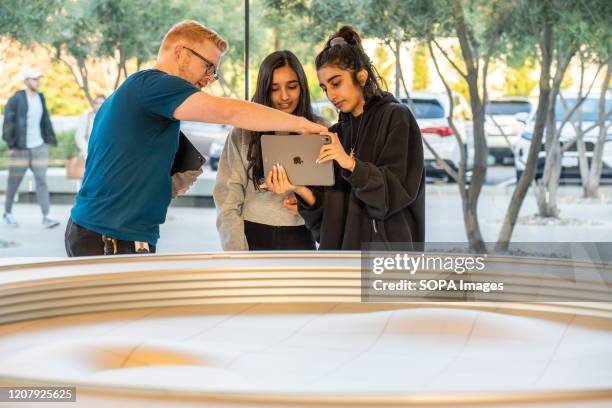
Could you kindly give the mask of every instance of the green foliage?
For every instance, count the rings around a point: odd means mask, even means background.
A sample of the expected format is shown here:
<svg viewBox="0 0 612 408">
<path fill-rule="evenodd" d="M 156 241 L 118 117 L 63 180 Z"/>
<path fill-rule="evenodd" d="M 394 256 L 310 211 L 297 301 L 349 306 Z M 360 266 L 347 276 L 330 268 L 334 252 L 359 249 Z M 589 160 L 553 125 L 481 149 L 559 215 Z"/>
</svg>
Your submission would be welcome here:
<svg viewBox="0 0 612 408">
<path fill-rule="evenodd" d="M 413 80 L 412 89 L 416 91 L 424 91 L 428 89 L 431 84 L 429 73 L 428 61 L 429 55 L 427 48 L 423 44 L 419 44 L 416 48 L 413 55 Z"/>
<path fill-rule="evenodd" d="M 226 84 L 223 88 L 226 94 L 237 97 L 243 97 L 244 77 L 244 29 L 243 0 L 226 0 L 222 3 L 216 2 L 197 2 L 189 3 L 185 14 L 179 19 L 194 19 L 215 30 L 229 43 L 229 48 L 222 60 L 220 69 L 221 83 Z M 257 49 L 260 33 L 255 33 L 251 40 L 256 41 L 251 44 L 252 50 Z M 218 90 L 221 85 L 215 82 L 214 86 Z M 253 61 L 253 54 L 250 61 Z"/>
<path fill-rule="evenodd" d="M 29 0 L 25 1 L 15 0 L 2 0 L 0 3 L 0 36 L 7 35 L 25 44 L 30 44 L 39 40 L 46 27 L 46 22 L 50 16 L 57 12 L 64 4 L 64 0 Z"/>
<path fill-rule="evenodd" d="M 26 44 L 37 43 L 48 46 L 56 57 L 67 57 L 76 73 L 89 74 L 89 82 L 98 80 L 93 72 L 86 72 L 101 59 L 113 59 L 123 70 L 121 77 L 153 59 L 165 32 L 173 24 L 183 19 L 195 19 L 216 30 L 230 42 L 230 49 L 223 59 L 221 69 L 222 80 L 211 87 L 211 92 L 243 97 L 244 29 L 243 0 L 227 0 L 223 2 L 193 2 L 186 0 L 30 0 L 26 2 L 5 0 L 0 3 L 0 36 L 9 35 Z M 313 64 L 314 58 L 331 32 L 343 24 L 352 24 L 366 38 L 376 38 L 390 45 L 398 36 L 403 40 L 427 40 L 431 35 L 435 38 L 451 38 L 456 36 L 456 23 L 452 0 L 342 0 L 332 2 L 324 0 L 251 0 L 251 90 L 254 89 L 258 65 L 265 56 L 276 49 L 288 49 L 294 51 L 305 67 L 314 100 L 322 98 Z M 541 26 L 546 20 L 554 21 L 560 29 L 555 37 L 555 47 L 562 52 L 580 43 L 590 62 L 599 63 L 608 61 L 612 52 L 612 3 L 608 0 L 593 0 L 578 2 L 570 0 L 515 1 L 499 0 L 460 0 L 467 26 L 469 44 L 477 59 L 489 51 L 509 65 L 504 91 L 509 94 L 526 93 L 536 85 L 527 76 L 530 69 L 524 66 L 527 59 L 537 60 L 538 49 L 532 28 Z M 48 72 L 43 87 L 53 114 L 80 114 L 87 106 L 68 70 L 63 65 L 53 64 L 53 73 Z M 414 54 L 414 89 L 427 89 L 431 81 L 428 76 L 426 47 L 420 46 Z M 376 64 L 384 77 L 393 76 L 391 64 Z M 452 80 L 454 89 L 467 96 L 464 85 Z M 453 58 L 463 69 L 463 54 L 455 51 Z M 493 49 L 487 50 L 492 38 L 496 39 Z M 96 93 L 90 87 L 88 94 Z"/>
<path fill-rule="evenodd" d="M 375 50 L 373 58 L 373 62 L 376 67 L 379 74 L 386 84 L 389 84 L 395 73 L 395 62 L 390 56 L 386 49 L 382 46 L 378 46 Z"/>
<path fill-rule="evenodd" d="M 56 135 L 58 143 L 56 147 L 49 147 L 49 156 L 50 166 L 57 167 L 63 167 L 65 159 L 78 156 L 79 152 L 74 139 L 75 137 L 75 130 L 59 132 Z"/>
<path fill-rule="evenodd" d="M 173 23 L 183 19 L 188 7 L 185 2 L 167 1 L 133 0 L 97 0 L 92 2 L 92 18 L 96 21 L 97 31 L 96 36 L 98 40 L 96 54 L 100 57 L 113 57 L 118 53 L 120 58 L 126 60 L 135 58 L 139 64 L 148 61 L 155 57 L 164 35 Z"/>
<path fill-rule="evenodd" d="M 530 74 L 534 71 L 535 67 L 533 61 L 529 60 L 525 61 L 525 65 L 518 67 L 509 66 L 504 69 L 504 76 L 505 80 L 503 86 L 503 91 L 504 95 L 513 96 L 529 96 L 538 83 L 538 80 L 530 78 Z"/>
<path fill-rule="evenodd" d="M 562 90 L 566 90 L 571 89 L 575 86 L 577 86 L 577 81 L 575 84 L 574 78 L 570 75 L 565 75 L 562 80 L 560 87 Z"/>
<path fill-rule="evenodd" d="M 453 81 L 449 83 L 450 87 L 452 91 L 461 95 L 465 98 L 465 100 L 469 102 L 471 98 L 470 97 L 469 88 L 467 82 L 463 78 L 459 78 L 455 81 Z"/>
<path fill-rule="evenodd" d="M 41 92 L 44 93 L 47 106 L 51 115 L 68 116 L 75 116 L 80 115 L 89 109 L 89 105 L 81 90 L 74 80 L 68 69 L 64 64 L 54 63 L 49 71 L 44 78 L 41 85 Z"/>
</svg>

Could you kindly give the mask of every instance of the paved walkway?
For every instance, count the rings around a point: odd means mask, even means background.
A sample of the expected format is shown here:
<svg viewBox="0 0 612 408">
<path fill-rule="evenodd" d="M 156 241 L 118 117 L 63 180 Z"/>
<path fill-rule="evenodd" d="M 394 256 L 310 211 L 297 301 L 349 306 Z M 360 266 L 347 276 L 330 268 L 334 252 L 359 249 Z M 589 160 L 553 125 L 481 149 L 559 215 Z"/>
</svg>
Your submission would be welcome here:
<svg viewBox="0 0 612 408">
<path fill-rule="evenodd" d="M 585 242 L 612 241 L 612 185 L 601 188 L 608 201 L 594 203 L 579 203 L 580 188 L 576 186 L 562 186 L 560 190 L 561 216 L 570 220 L 566 225 L 517 225 L 512 241 L 521 242 Z M 63 234 L 71 205 L 52 205 L 52 216 L 62 221 L 62 225 L 49 231 L 41 226 L 40 210 L 36 204 L 15 204 L 13 213 L 21 225 L 14 230 L 0 224 L 0 240 L 13 241 L 15 245 L 0 249 L 0 257 L 65 256 Z M 171 206 L 168 212 L 167 221 L 161 228 L 161 238 L 158 244 L 160 253 L 212 251 L 221 251 L 215 224 L 216 212 L 214 208 Z M 466 242 L 460 201 L 456 184 L 444 185 L 428 184 L 427 189 L 427 205 L 426 224 L 428 241 L 443 242 Z M 485 186 L 479 208 L 482 232 L 487 241 L 495 241 L 514 187 L 503 187 Z M 535 200 L 531 191 L 526 199 L 521 212 L 522 218 L 536 213 Z M 4 202 L 4 196 L 0 196 L 0 203 Z"/>
</svg>

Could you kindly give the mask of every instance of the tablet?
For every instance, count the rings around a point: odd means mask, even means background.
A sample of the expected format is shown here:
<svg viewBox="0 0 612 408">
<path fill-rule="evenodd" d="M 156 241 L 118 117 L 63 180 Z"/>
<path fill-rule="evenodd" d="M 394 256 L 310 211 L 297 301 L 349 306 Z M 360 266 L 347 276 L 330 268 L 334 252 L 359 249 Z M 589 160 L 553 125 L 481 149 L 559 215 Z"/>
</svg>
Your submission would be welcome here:
<svg viewBox="0 0 612 408">
<path fill-rule="evenodd" d="M 331 143 L 330 137 L 325 135 L 262 135 L 261 143 L 264 171 L 264 175 L 268 174 L 274 164 L 280 163 L 286 170 L 289 180 L 293 185 L 316 186 L 333 186 L 334 182 L 333 160 L 319 164 L 315 163 L 322 145 Z"/>
<path fill-rule="evenodd" d="M 199 170 L 206 161 L 204 157 L 182 132 L 179 133 L 179 145 L 174 160 L 171 171 L 171 175 L 177 173 L 185 172 L 191 170 Z"/>
</svg>

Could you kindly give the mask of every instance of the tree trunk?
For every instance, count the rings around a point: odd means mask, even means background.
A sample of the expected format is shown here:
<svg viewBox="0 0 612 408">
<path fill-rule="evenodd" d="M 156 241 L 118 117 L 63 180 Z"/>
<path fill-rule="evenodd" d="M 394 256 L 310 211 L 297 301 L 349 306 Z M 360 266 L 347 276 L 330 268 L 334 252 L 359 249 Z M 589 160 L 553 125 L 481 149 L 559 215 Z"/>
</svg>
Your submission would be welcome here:
<svg viewBox="0 0 612 408">
<path fill-rule="evenodd" d="M 586 153 L 586 144 L 584 140 L 584 135 L 582 131 L 582 124 L 580 127 L 580 131 L 577 135 L 576 146 L 577 146 L 578 160 L 579 169 L 580 173 L 581 183 L 584 187 L 588 183 L 589 165 Z"/>
<path fill-rule="evenodd" d="M 486 176 L 487 165 L 486 161 L 488 152 L 484 127 L 485 118 L 484 113 L 484 103 L 479 94 L 478 85 L 479 75 L 477 62 L 470 45 L 468 29 L 464 17 L 463 8 L 460 0 L 455 0 L 453 6 L 456 24 L 455 29 L 467 71 L 466 80 L 468 85 L 470 97 L 470 103 L 473 119 L 474 157 L 474 163 L 471 181 L 467 193 L 467 201 L 464 205 L 464 221 L 469 243 L 472 250 L 479 252 L 487 252 L 482 235 L 477 214 L 477 204 Z"/>
<path fill-rule="evenodd" d="M 77 63 L 81 77 L 82 81 L 79 85 L 84 93 L 91 107 L 93 108 L 94 102 L 93 97 L 91 94 L 89 86 L 88 75 L 86 63 L 84 59 L 77 59 Z M 72 72 L 74 76 L 74 71 L 72 71 Z M 76 79 L 76 74 L 75 77 Z"/>
<path fill-rule="evenodd" d="M 535 177 L 539 152 L 541 148 L 551 90 L 550 79 L 551 79 L 553 32 L 551 23 L 549 22 L 542 28 L 541 32 L 536 32 L 541 55 L 539 89 L 539 98 L 537 108 L 536 117 L 532 139 L 524 172 L 520 178 L 512 195 L 496 245 L 495 251 L 508 251 L 510 240 L 523 202 L 530 186 Z M 533 30 L 539 30 L 539 27 L 534 26 Z"/>
<path fill-rule="evenodd" d="M 484 112 L 483 105 L 478 95 L 477 82 L 477 77 L 472 80 L 476 83 L 469 83 L 473 118 L 474 156 L 474 162 L 470 184 L 468 190 L 468 212 L 466 215 L 466 227 L 471 248 L 477 251 L 483 251 L 485 247 L 478 220 L 477 211 L 477 204 L 483 186 L 486 179 L 488 147 L 486 141 L 486 136 L 484 128 Z"/>
<path fill-rule="evenodd" d="M 464 206 L 464 222 L 466 230 L 466 233 L 471 250 L 480 253 L 486 253 L 486 248 L 479 224 L 477 210 L 477 202 L 469 198 L 464 201 L 463 208 Z"/>
<path fill-rule="evenodd" d="M 577 112 L 578 116 L 578 125 L 569 119 L 576 133 L 576 145 L 578 156 L 578 162 L 582 186 L 586 185 L 588 178 L 589 166 L 586 154 L 586 147 L 583 136 L 584 136 L 583 117 L 582 110 Z M 583 53 L 580 53 L 580 75 L 579 94 L 578 101 L 583 100 L 583 92 L 585 69 L 585 57 Z M 590 92 L 590 87 L 584 98 L 586 98 Z M 566 105 L 565 110 L 568 110 Z"/>
<path fill-rule="evenodd" d="M 558 217 L 559 211 L 556 205 L 556 198 L 552 190 L 558 178 L 556 177 L 557 171 L 561 166 L 561 154 L 560 143 L 555 134 L 556 132 L 555 106 L 557 94 L 554 81 L 549 104 L 549 108 L 547 114 L 546 141 L 546 158 L 543 177 L 537 182 L 536 193 L 536 199 L 540 217 Z"/>
<path fill-rule="evenodd" d="M 113 86 L 113 90 L 116 90 L 119 86 L 122 73 L 125 69 L 125 62 L 124 55 L 121 49 L 118 50 L 119 56 L 119 60 L 117 64 L 117 75 Z"/>
<path fill-rule="evenodd" d="M 560 51 L 557 51 L 557 65 L 555 75 L 553 79 L 548 108 L 547 112 L 546 139 L 545 145 L 546 149 L 546 158 L 543 177 L 538 182 L 535 190 L 539 213 L 540 217 L 558 217 L 560 211 L 557 205 L 557 199 L 556 195 L 560 178 L 562 155 L 560 143 L 560 134 L 565 123 L 562 123 L 560 129 L 556 129 L 555 107 L 561 84 L 570 62 L 576 51 L 571 49 L 566 57 L 559 56 Z"/>
<path fill-rule="evenodd" d="M 603 150 L 607 135 L 606 121 L 609 114 L 606 110 L 606 95 L 612 75 L 612 58 L 607 63 L 606 71 L 602 84 L 599 102 L 599 128 L 597 141 L 594 148 L 590 171 L 585 185 L 583 189 L 583 196 L 589 198 L 595 198 L 599 197 L 599 187 L 601 176 L 603 161 Z"/>
<path fill-rule="evenodd" d="M 452 91 L 448 83 L 442 74 L 436 57 L 433 51 L 432 45 L 433 39 L 430 37 L 427 42 L 428 48 L 437 73 L 445 88 L 449 99 L 449 113 L 447 118 L 447 122 L 453 133 L 460 153 L 459 165 L 457 171 L 454 171 L 444 160 L 440 160 L 440 156 L 438 154 L 429 144 L 425 138 L 422 140 L 428 149 L 440 163 L 449 176 L 451 176 L 457 183 L 462 203 L 467 202 L 466 182 L 465 178 L 466 168 L 466 149 L 463 148 L 463 141 L 453 120 L 454 104 L 452 96 Z M 466 210 L 465 204 L 462 209 Z M 402 82 L 405 86 L 402 75 Z"/>
</svg>

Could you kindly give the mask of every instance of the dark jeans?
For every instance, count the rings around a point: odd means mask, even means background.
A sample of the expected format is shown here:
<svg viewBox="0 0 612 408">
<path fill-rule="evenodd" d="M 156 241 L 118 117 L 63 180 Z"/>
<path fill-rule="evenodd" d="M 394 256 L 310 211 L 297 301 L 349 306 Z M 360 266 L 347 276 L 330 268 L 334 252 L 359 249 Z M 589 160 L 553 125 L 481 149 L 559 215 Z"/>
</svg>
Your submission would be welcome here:
<svg viewBox="0 0 612 408">
<path fill-rule="evenodd" d="M 244 221 L 245 234 L 250 250 L 316 250 L 315 243 L 311 233 L 305 226 L 274 226 L 246 221 Z"/>
<path fill-rule="evenodd" d="M 104 243 L 102 235 L 73 223 L 71 217 L 68 221 L 65 234 L 65 244 L 66 252 L 69 257 L 92 256 L 105 255 L 104 250 Z M 117 240 L 117 254 L 137 254 L 133 241 L 127 241 Z M 149 253 L 155 253 L 156 247 L 149 244 Z"/>
</svg>

